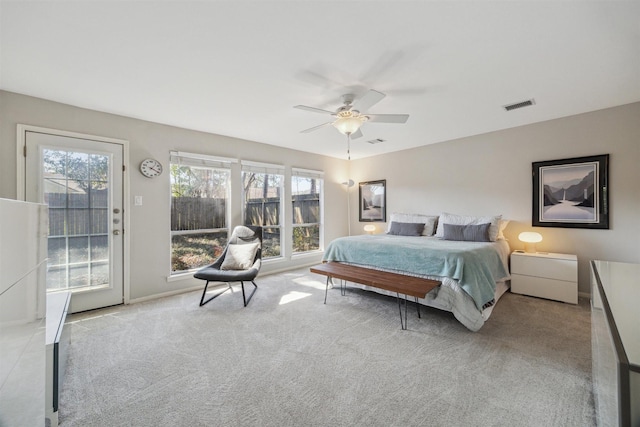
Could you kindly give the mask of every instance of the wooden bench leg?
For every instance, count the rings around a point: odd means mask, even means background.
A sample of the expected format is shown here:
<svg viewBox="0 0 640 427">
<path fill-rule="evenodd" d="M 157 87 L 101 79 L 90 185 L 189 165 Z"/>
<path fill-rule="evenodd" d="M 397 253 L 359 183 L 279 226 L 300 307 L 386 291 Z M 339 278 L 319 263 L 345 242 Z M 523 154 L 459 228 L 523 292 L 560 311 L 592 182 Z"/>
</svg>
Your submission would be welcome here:
<svg viewBox="0 0 640 427">
<path fill-rule="evenodd" d="M 331 283 L 332 288 L 335 287 L 332 276 L 327 276 L 327 278 L 325 290 L 325 295 L 324 304 L 326 304 L 327 293 L 328 289 L 329 283 Z M 341 296 L 346 296 L 346 281 L 341 279 L 340 280 L 340 284 Z"/>
<path fill-rule="evenodd" d="M 417 309 L 418 318 L 421 318 L 420 308 L 420 304 L 418 302 L 418 297 L 415 297 L 415 301 Z"/>
<path fill-rule="evenodd" d="M 327 276 L 325 291 L 324 305 L 325 304 L 326 304 L 327 297 L 327 293 L 330 280 L 333 288 L 333 283 L 331 279 L 331 276 Z"/>
<path fill-rule="evenodd" d="M 405 295 L 404 302 L 405 309 L 404 312 L 404 321 L 403 323 L 402 312 L 401 303 L 401 299 L 398 292 L 396 294 L 398 303 L 400 316 L 401 324 L 401 329 L 406 331 L 407 327 L 407 303 L 408 305 L 406 293 Z"/>
</svg>

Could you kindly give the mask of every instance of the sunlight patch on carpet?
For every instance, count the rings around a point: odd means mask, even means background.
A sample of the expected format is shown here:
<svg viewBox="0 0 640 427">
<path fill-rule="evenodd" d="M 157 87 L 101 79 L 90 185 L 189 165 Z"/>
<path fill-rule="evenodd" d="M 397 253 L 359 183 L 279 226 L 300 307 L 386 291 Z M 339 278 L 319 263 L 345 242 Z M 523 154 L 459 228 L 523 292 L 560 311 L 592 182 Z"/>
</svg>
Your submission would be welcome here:
<svg viewBox="0 0 640 427">
<path fill-rule="evenodd" d="M 321 290 L 325 290 L 326 285 L 324 281 L 312 280 L 308 278 L 298 278 L 292 280 L 294 283 L 305 286 Z"/>
<path fill-rule="evenodd" d="M 299 300 L 312 295 L 312 294 L 308 293 L 293 291 L 292 291 L 287 294 L 281 297 L 279 304 L 279 305 L 283 305 L 292 302 Z"/>
</svg>

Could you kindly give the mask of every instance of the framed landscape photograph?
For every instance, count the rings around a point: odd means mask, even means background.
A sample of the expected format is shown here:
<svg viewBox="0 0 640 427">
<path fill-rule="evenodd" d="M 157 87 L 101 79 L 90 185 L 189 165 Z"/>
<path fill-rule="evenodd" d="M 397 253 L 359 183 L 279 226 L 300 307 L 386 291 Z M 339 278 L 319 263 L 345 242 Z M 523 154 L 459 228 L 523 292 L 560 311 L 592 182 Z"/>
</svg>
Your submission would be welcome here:
<svg viewBox="0 0 640 427">
<path fill-rule="evenodd" d="M 359 183 L 359 222 L 386 222 L 386 180 L 363 182 Z"/>
<path fill-rule="evenodd" d="M 533 203 L 532 226 L 552 227 L 609 229 L 608 180 L 608 172 L 609 154 L 602 155 L 538 162 L 533 162 Z"/>
</svg>

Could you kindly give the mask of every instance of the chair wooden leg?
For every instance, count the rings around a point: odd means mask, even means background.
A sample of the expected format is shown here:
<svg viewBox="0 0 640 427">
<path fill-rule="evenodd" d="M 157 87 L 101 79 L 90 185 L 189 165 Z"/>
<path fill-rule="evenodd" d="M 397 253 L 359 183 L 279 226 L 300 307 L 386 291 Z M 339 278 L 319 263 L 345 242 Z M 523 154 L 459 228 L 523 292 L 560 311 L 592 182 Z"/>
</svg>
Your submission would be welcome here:
<svg viewBox="0 0 640 427">
<path fill-rule="evenodd" d="M 256 291 L 257 290 L 257 286 L 253 280 L 250 282 L 254 285 L 254 289 L 250 294 L 248 299 L 245 298 L 245 292 L 244 283 L 242 280 L 241 283 L 242 291 L 243 295 L 244 307 L 246 307 L 250 301 L 252 297 Z"/>
<path fill-rule="evenodd" d="M 226 290 L 224 290 L 216 294 L 209 298 L 205 301 L 204 299 L 206 294 L 209 282 L 210 281 L 207 281 L 201 298 L 200 305 L 201 306 L 202 306 L 219 296 L 230 289 L 231 289 L 229 285 Z"/>
</svg>

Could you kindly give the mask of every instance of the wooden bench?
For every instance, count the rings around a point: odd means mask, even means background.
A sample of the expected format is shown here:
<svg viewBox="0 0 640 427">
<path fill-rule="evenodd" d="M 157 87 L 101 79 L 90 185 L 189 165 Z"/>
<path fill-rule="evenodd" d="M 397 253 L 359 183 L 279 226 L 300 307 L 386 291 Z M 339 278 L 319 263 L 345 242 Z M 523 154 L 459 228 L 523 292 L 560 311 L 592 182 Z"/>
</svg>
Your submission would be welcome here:
<svg viewBox="0 0 640 427">
<path fill-rule="evenodd" d="M 426 294 L 434 288 L 440 285 L 440 281 L 421 278 L 395 273 L 382 271 L 336 262 L 328 262 L 310 268 L 310 272 L 322 275 L 327 276 L 324 302 L 326 305 L 327 292 L 329 283 L 333 284 L 333 278 L 374 287 L 397 293 L 396 294 L 400 313 L 401 327 L 405 331 L 407 327 L 407 296 L 413 296 L 417 305 L 418 317 L 420 317 L 420 310 L 418 302 L 418 298 L 425 298 Z M 405 298 L 404 323 L 402 317 L 402 312 L 400 294 L 404 294 Z M 344 289 L 341 282 L 341 295 L 345 294 L 346 284 Z"/>
</svg>

